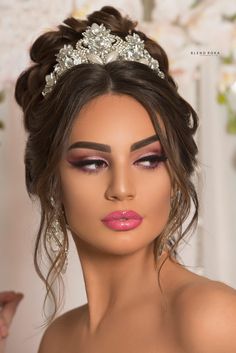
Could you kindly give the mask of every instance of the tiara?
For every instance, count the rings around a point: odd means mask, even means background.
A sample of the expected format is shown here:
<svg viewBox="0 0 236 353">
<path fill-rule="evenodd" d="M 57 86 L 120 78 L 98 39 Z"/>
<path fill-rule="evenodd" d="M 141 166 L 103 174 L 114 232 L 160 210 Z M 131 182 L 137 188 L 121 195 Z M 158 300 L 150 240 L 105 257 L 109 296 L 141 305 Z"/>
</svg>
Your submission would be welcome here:
<svg viewBox="0 0 236 353">
<path fill-rule="evenodd" d="M 71 68 L 84 63 L 97 63 L 103 65 L 116 60 L 125 61 L 132 61 L 139 62 L 148 66 L 156 72 L 160 78 L 164 79 L 165 77 L 164 73 L 159 68 L 159 64 L 158 60 L 154 59 L 144 47 L 144 41 L 135 33 L 126 36 L 124 41 L 120 36 L 110 34 L 111 30 L 107 29 L 103 24 L 99 25 L 95 22 L 82 33 L 83 38 L 78 41 L 74 48 L 70 45 L 64 45 L 56 56 L 57 63 L 51 73 L 45 77 L 46 84 L 41 95 L 46 96 L 53 88 L 57 82 L 58 78 Z"/>
</svg>

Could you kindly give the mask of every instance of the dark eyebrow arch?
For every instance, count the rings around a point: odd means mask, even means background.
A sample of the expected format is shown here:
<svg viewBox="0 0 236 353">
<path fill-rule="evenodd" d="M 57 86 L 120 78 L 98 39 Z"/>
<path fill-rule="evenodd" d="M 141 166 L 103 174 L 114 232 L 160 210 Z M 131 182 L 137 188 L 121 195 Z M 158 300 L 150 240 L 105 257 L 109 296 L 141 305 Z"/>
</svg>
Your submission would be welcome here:
<svg viewBox="0 0 236 353">
<path fill-rule="evenodd" d="M 131 149 L 129 150 L 133 151 L 145 146 L 152 143 L 156 141 L 159 141 L 159 136 L 157 135 L 153 135 L 149 137 L 134 143 L 131 145 Z"/>
<path fill-rule="evenodd" d="M 111 147 L 110 145 L 93 142 L 85 141 L 78 141 L 74 143 L 68 148 L 68 151 L 75 148 L 84 148 L 93 149 L 105 152 L 107 152 L 111 153 Z M 160 140 L 158 135 L 153 135 L 151 136 L 136 142 L 132 144 L 130 150 L 131 152 L 136 150 L 147 145 L 152 143 L 153 142 L 158 141 Z"/>
</svg>

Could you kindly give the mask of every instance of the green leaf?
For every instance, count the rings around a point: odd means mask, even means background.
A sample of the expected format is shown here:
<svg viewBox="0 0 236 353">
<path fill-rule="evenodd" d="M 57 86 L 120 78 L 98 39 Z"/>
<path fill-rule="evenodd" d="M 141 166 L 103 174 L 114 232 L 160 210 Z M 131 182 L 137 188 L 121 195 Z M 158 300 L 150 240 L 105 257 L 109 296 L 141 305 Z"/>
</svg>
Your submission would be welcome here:
<svg viewBox="0 0 236 353">
<path fill-rule="evenodd" d="M 221 92 L 218 92 L 217 97 L 217 102 L 220 104 L 227 104 L 227 99 L 225 94 Z"/>
<path fill-rule="evenodd" d="M 236 116 L 235 119 L 229 119 L 227 123 L 227 132 L 231 134 L 236 134 Z"/>
<path fill-rule="evenodd" d="M 190 9 L 193 9 L 197 7 L 202 1 L 203 0 L 196 0 L 191 4 Z"/>
<path fill-rule="evenodd" d="M 232 50 L 228 56 L 221 56 L 221 62 L 224 64 L 232 64 L 234 61 L 234 56 Z"/>
</svg>

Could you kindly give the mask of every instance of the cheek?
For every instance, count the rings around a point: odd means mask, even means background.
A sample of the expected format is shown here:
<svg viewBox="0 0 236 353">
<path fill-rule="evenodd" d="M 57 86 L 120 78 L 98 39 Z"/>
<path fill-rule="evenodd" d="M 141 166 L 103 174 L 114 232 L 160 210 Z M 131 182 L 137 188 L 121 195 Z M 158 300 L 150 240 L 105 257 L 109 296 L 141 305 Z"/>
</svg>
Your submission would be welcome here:
<svg viewBox="0 0 236 353">
<path fill-rule="evenodd" d="M 62 200 L 65 210 L 67 220 L 70 225 L 77 223 L 79 224 L 88 222 L 89 217 L 93 216 L 93 213 L 96 213 L 96 205 L 99 210 L 96 201 L 101 196 L 99 190 L 101 190 L 92 183 L 88 181 L 91 179 L 84 177 L 78 177 L 78 174 L 73 172 L 73 173 L 63 171 L 61 174 Z"/>
<path fill-rule="evenodd" d="M 95 230 L 98 231 L 101 217 L 108 208 L 103 192 L 100 190 L 107 184 L 107 180 L 103 180 L 102 185 L 96 182 L 96 176 L 92 176 L 82 175 L 70 170 L 64 170 L 61 174 L 61 180 L 63 203 L 67 221 L 71 229 L 80 234 L 89 233 L 93 234 Z M 156 172 L 148 174 L 140 173 L 136 180 L 136 195 L 130 207 L 136 210 L 145 216 L 146 220 L 144 224 L 145 230 L 143 230 L 147 236 L 152 238 L 154 234 L 159 234 L 165 226 L 168 220 L 170 209 L 171 182 L 166 168 L 162 167 Z"/>
<path fill-rule="evenodd" d="M 147 185 L 146 190 L 147 195 L 146 202 L 147 214 L 149 218 L 154 224 L 160 228 L 164 227 L 168 220 L 170 209 L 171 186 L 171 182 L 167 171 L 163 168 L 160 172 L 159 176 L 156 180 L 156 182 L 150 183 Z"/>
</svg>

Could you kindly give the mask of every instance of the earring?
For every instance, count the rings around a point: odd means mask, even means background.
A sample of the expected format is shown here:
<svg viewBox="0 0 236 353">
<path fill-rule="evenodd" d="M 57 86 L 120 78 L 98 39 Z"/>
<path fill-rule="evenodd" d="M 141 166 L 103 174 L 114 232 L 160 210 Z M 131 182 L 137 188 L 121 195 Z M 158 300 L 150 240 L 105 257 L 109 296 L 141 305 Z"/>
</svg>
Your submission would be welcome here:
<svg viewBox="0 0 236 353">
<path fill-rule="evenodd" d="M 62 253 L 62 255 L 64 259 L 64 263 L 61 272 L 64 274 L 66 271 L 68 263 L 68 247 L 66 243 L 64 248 L 64 245 L 63 247 L 64 239 L 64 234 L 61 227 L 60 223 L 58 219 L 58 215 L 55 211 L 55 214 L 51 225 L 47 228 L 46 235 L 46 240 L 49 246 L 50 250 L 53 255 L 54 259 L 55 258 L 59 257 L 57 256 Z M 53 206 L 55 206 L 55 202 L 54 202 L 53 198 L 51 198 L 51 202 Z"/>
</svg>

